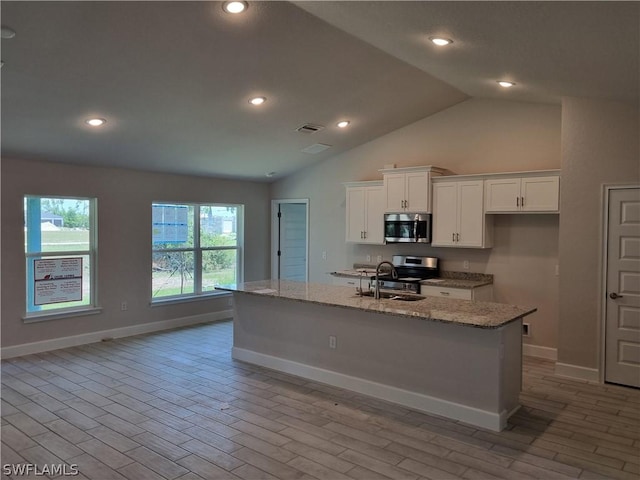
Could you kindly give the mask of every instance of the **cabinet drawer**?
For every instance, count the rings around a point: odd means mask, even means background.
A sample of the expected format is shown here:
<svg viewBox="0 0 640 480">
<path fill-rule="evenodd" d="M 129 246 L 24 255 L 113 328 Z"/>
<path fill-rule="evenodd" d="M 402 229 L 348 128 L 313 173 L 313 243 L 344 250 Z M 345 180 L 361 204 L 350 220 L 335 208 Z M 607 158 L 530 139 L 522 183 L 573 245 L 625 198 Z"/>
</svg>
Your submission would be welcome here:
<svg viewBox="0 0 640 480">
<path fill-rule="evenodd" d="M 472 290 L 470 289 L 453 288 L 445 287 L 431 286 L 421 285 L 420 292 L 422 295 L 442 297 L 445 298 L 450 298 L 468 300 L 472 300 Z"/>
</svg>

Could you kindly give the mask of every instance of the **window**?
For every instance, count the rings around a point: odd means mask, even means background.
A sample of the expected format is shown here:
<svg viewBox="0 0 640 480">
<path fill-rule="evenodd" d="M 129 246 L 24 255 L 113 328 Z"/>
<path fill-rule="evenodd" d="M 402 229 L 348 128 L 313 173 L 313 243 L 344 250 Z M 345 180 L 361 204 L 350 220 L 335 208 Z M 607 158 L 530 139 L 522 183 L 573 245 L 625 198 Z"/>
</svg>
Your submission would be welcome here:
<svg viewBox="0 0 640 480">
<path fill-rule="evenodd" d="M 88 198 L 25 196 L 24 200 L 26 280 L 26 308 L 27 318 L 55 314 L 89 310 L 95 308 L 97 300 L 95 292 L 96 250 L 96 200 Z"/>
<path fill-rule="evenodd" d="M 152 203 L 152 301 L 209 294 L 213 293 L 216 285 L 227 284 L 235 284 L 241 280 L 242 248 L 242 206 L 232 205 Z"/>
</svg>

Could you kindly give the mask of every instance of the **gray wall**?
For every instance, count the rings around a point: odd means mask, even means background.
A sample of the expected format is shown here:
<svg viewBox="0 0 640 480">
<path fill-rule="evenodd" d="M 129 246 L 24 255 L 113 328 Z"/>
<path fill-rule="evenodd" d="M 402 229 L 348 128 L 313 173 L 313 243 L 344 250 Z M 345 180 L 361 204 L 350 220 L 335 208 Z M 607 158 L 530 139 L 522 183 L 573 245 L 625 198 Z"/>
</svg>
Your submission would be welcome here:
<svg viewBox="0 0 640 480">
<path fill-rule="evenodd" d="M 4 281 L 2 285 L 2 347 L 164 320 L 180 318 L 228 309 L 226 298 L 221 298 L 162 306 L 150 307 L 151 273 L 151 202 L 158 201 L 232 203 L 245 204 L 245 280 L 257 280 L 269 276 L 269 186 L 262 183 L 232 181 L 209 178 L 138 172 L 130 170 L 74 166 L 56 163 L 3 159 L 1 166 L 2 233 L 1 274 Z M 97 197 L 98 201 L 98 282 L 99 304 L 103 309 L 102 314 L 25 324 L 21 320 L 25 310 L 25 283 L 23 217 L 23 198 L 24 194 Z M 128 311 L 120 311 L 120 302 L 128 301 Z"/>
<path fill-rule="evenodd" d="M 494 299 L 501 302 L 536 306 L 540 311 L 527 318 L 531 325 L 531 337 L 525 342 L 554 349 L 557 345 L 558 305 L 558 279 L 555 275 L 555 267 L 558 262 L 558 215 L 507 215 L 495 217 L 494 248 L 487 250 L 424 247 L 420 246 L 364 246 L 345 243 L 345 192 L 342 182 L 381 179 L 379 169 L 392 162 L 399 166 L 434 165 L 446 168 L 457 174 L 489 173 L 560 168 L 561 109 L 557 106 L 476 99 L 471 99 L 316 165 L 272 185 L 272 199 L 310 198 L 310 281 L 329 282 L 328 272 L 349 267 L 355 262 L 365 262 L 367 253 L 375 260 L 378 254 L 389 260 L 394 253 L 426 254 L 441 257 L 444 270 L 462 271 L 464 259 L 470 262 L 470 271 L 495 274 Z M 327 259 L 323 261 L 322 252 L 327 252 Z"/>
<path fill-rule="evenodd" d="M 580 98 L 565 98 L 562 107 L 562 185 L 560 235 L 561 278 L 560 285 L 560 296 L 559 355 L 557 360 L 561 363 L 594 369 L 600 368 L 601 324 L 601 308 L 602 302 L 599 287 L 602 252 L 602 188 L 603 184 L 640 183 L 640 130 L 638 106 L 614 102 L 598 101 Z"/>
</svg>

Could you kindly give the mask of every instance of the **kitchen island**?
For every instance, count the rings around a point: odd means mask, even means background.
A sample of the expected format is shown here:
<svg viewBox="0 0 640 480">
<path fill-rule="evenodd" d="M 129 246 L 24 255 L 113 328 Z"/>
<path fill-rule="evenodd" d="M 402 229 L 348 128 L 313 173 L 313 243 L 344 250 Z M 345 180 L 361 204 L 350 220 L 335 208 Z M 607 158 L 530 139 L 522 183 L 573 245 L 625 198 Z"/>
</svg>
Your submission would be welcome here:
<svg viewBox="0 0 640 480">
<path fill-rule="evenodd" d="M 522 374 L 522 317 L 534 312 L 535 308 L 433 297 L 409 301 L 359 296 L 353 288 L 301 282 L 266 280 L 216 288 L 234 293 L 234 335 L 233 358 L 376 397 L 424 412 L 443 416 L 496 431 L 504 428 L 510 415 L 518 409 Z"/>
</svg>

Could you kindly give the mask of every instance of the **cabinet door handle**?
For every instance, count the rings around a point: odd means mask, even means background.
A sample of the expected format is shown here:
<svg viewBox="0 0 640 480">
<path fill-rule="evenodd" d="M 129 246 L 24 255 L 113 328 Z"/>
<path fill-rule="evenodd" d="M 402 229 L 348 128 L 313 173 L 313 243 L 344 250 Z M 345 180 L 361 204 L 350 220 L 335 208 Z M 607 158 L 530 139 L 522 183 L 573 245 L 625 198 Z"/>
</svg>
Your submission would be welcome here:
<svg viewBox="0 0 640 480">
<path fill-rule="evenodd" d="M 441 291 L 440 294 L 444 296 L 449 296 L 450 294 L 449 292 L 445 292 Z"/>
<path fill-rule="evenodd" d="M 452 242 L 455 242 L 455 233 L 452 233 Z"/>
<path fill-rule="evenodd" d="M 362 232 L 364 233 L 364 239 L 368 238 L 367 237 L 367 232 L 366 231 Z"/>
<path fill-rule="evenodd" d="M 363 237 L 363 232 L 361 230 L 361 239 L 365 237 Z"/>
<path fill-rule="evenodd" d="M 524 197 L 521 197 L 521 201 L 520 204 L 521 202 L 521 207 L 524 207 L 525 203 L 524 201 Z"/>
<path fill-rule="evenodd" d="M 519 206 L 519 201 L 520 197 L 516 197 L 516 206 L 519 207 L 520 205 Z"/>
<path fill-rule="evenodd" d="M 459 233 L 456 233 L 456 242 L 459 242 Z"/>
</svg>

